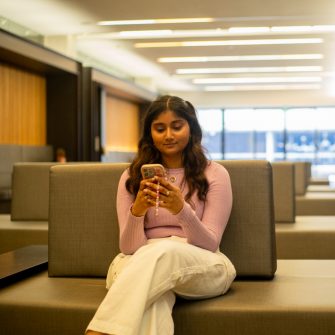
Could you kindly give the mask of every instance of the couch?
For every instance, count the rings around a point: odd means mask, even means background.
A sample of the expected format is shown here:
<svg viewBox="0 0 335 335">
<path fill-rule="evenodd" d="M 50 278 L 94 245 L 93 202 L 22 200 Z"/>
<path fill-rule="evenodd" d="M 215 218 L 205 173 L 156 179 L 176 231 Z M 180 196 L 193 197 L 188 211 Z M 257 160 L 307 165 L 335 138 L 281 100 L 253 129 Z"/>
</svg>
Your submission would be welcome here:
<svg viewBox="0 0 335 335">
<path fill-rule="evenodd" d="M 175 322 L 175 335 L 229 334 L 233 335 L 256 334 L 333 334 L 335 327 L 335 261 L 289 260 L 276 261 L 276 252 L 272 181 L 272 167 L 267 161 L 221 161 L 231 176 L 233 192 L 233 206 L 231 216 L 220 247 L 234 263 L 237 271 L 237 278 L 226 295 L 216 298 L 192 302 L 178 299 L 173 314 Z M 118 252 L 118 229 L 115 208 L 115 198 L 119 178 L 127 164 L 86 164 L 80 165 L 53 165 L 50 170 L 49 251 L 48 271 L 42 271 L 31 276 L 17 279 L 0 290 L 0 318 L 1 330 L 7 335 L 20 334 L 82 334 L 106 292 L 104 279 L 110 262 Z"/>
</svg>

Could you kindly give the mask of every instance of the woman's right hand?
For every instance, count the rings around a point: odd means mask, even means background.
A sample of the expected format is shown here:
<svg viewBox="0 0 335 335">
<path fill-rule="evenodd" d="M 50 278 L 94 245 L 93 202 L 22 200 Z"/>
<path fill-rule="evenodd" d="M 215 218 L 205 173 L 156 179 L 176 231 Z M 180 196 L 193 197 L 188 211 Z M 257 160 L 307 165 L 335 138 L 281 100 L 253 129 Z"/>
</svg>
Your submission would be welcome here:
<svg viewBox="0 0 335 335">
<path fill-rule="evenodd" d="M 148 196 L 147 190 L 153 190 L 147 185 L 150 183 L 154 183 L 156 180 L 155 178 L 145 179 L 140 182 L 140 186 L 131 210 L 132 214 L 139 217 L 144 216 L 149 208 L 155 206 L 155 199 L 153 199 L 149 194 Z"/>
</svg>

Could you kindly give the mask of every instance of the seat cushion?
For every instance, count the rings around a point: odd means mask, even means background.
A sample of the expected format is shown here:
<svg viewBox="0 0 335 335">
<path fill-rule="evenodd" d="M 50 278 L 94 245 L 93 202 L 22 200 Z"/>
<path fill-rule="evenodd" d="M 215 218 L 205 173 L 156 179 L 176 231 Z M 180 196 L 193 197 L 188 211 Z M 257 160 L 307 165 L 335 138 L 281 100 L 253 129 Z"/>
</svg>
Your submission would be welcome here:
<svg viewBox="0 0 335 335">
<path fill-rule="evenodd" d="M 265 335 L 299 334 L 313 334 L 332 335 L 335 328 L 335 260 L 279 260 L 276 275 L 273 280 L 236 280 L 226 295 L 211 299 L 199 301 L 189 301 L 178 299 L 173 312 L 175 323 L 175 335 L 227 334 L 232 335 L 250 334 Z M 2 332 L 7 335 L 32 334 L 64 335 L 83 334 L 86 327 L 106 293 L 105 279 L 87 278 L 48 278 L 47 271 L 25 279 L 0 289 L 0 322 Z M 20 320 L 20 322 L 8 322 L 8 320 Z"/>
</svg>

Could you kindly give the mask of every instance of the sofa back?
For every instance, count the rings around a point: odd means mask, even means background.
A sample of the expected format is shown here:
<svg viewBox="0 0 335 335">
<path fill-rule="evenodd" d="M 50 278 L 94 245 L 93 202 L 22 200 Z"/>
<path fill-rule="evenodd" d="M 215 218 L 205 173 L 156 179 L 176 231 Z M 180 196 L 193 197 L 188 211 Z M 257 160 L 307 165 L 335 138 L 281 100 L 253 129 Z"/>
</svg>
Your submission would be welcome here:
<svg viewBox="0 0 335 335">
<path fill-rule="evenodd" d="M 310 176 L 311 164 L 307 162 L 302 161 L 300 162 L 294 162 L 295 166 L 295 194 L 298 195 L 304 195 L 306 192 Z"/>
<path fill-rule="evenodd" d="M 49 171 L 51 166 L 58 164 L 54 162 L 41 162 L 39 163 L 15 163 L 13 168 L 12 181 L 12 193 L 11 216 L 11 221 L 47 221 L 49 212 Z"/>
<path fill-rule="evenodd" d="M 47 145 L 45 146 L 19 145 L 11 144 L 0 144 L 0 188 L 6 188 L 10 189 L 12 185 L 12 172 L 14 164 L 18 162 L 49 162 L 53 160 L 53 151 L 52 147 Z"/>
<path fill-rule="evenodd" d="M 106 276 L 109 265 L 112 260 L 119 252 L 119 234 L 116 211 L 116 198 L 118 182 L 122 172 L 130 165 L 126 163 L 100 164 L 62 165 L 52 166 L 50 170 L 49 248 L 49 276 Z M 219 161 L 227 169 L 231 178 L 233 194 L 233 204 L 231 216 L 220 246 L 222 251 L 232 260 L 239 276 L 272 277 L 276 270 L 275 240 L 272 185 L 272 167 L 267 161 Z"/>
<path fill-rule="evenodd" d="M 273 181 L 274 203 L 274 208 L 275 222 L 279 222 L 294 223 L 295 221 L 295 164 L 291 162 L 272 162 L 273 174 Z"/>
</svg>

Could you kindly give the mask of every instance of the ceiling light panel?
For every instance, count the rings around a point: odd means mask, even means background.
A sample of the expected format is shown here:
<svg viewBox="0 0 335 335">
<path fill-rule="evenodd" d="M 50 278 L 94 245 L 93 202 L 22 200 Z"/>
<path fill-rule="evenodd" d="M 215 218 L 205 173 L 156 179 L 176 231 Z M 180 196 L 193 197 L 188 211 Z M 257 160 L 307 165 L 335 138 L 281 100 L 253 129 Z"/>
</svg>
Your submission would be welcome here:
<svg viewBox="0 0 335 335">
<path fill-rule="evenodd" d="M 238 84 L 261 83 L 312 83 L 321 82 L 322 78 L 319 76 L 308 76 L 304 77 L 252 77 L 230 78 L 199 78 L 193 79 L 193 84 Z"/>
<path fill-rule="evenodd" d="M 252 91 L 273 90 L 319 90 L 321 89 L 321 85 L 317 84 L 296 84 L 292 85 L 248 85 L 238 86 L 234 85 L 216 86 L 207 86 L 203 89 L 206 91 Z"/>
<path fill-rule="evenodd" d="M 265 27 L 234 27 L 226 29 L 221 28 L 211 29 L 197 29 L 175 30 L 170 29 L 150 30 L 128 30 L 117 32 L 95 34 L 91 34 L 91 36 L 95 36 L 100 38 L 113 39 L 134 39 L 139 38 L 143 39 L 160 38 L 193 38 L 209 37 L 244 36 L 252 36 L 267 35 L 274 36 L 278 35 L 303 34 L 321 34 L 335 32 L 335 25 L 321 25 L 317 26 L 287 26 Z"/>
<path fill-rule="evenodd" d="M 162 57 L 158 58 L 158 62 L 163 63 L 177 63 L 182 62 L 180 63 L 209 62 L 222 62 L 245 61 L 255 61 L 278 60 L 312 60 L 323 59 L 323 54 L 284 54 L 282 55 L 252 55 L 230 56 L 218 56 L 196 57 Z"/>
<path fill-rule="evenodd" d="M 248 67 L 214 68 L 186 68 L 176 69 L 176 73 L 181 75 L 186 74 L 186 75 L 195 74 L 193 75 L 202 74 L 211 74 L 234 73 L 271 73 L 302 72 L 320 72 L 324 69 L 320 66 L 285 66 L 287 67 L 280 66 L 275 67 Z"/>
<path fill-rule="evenodd" d="M 212 18 L 170 18 L 168 19 L 153 19 L 133 20 L 129 20 L 107 21 L 100 21 L 96 24 L 102 26 L 111 26 L 132 25 L 140 25 L 161 24 L 165 24 L 186 23 L 205 23 L 212 22 L 215 20 Z"/>
<path fill-rule="evenodd" d="M 323 43 L 323 38 L 292 38 L 290 39 L 269 39 L 247 40 L 227 40 L 205 41 L 190 41 L 168 42 L 143 42 L 134 44 L 135 48 L 152 48 L 175 47 L 187 47 L 220 46 L 237 46 L 260 45 L 279 45 L 302 44 L 318 44 Z"/>
</svg>

